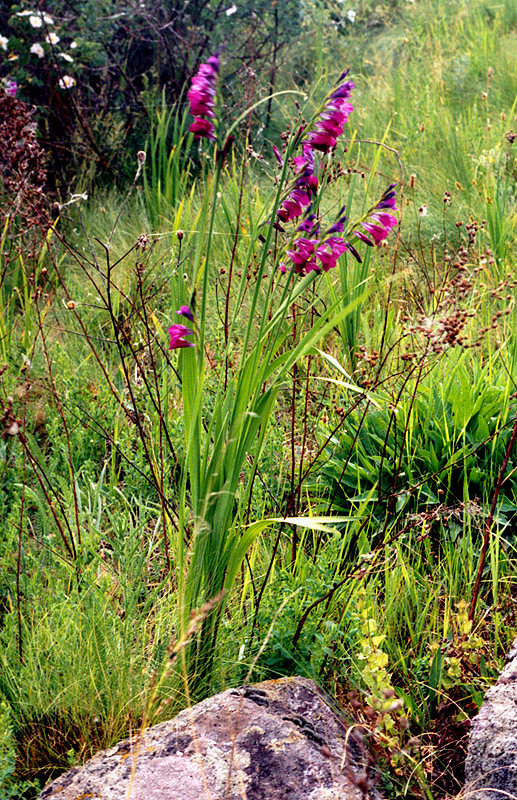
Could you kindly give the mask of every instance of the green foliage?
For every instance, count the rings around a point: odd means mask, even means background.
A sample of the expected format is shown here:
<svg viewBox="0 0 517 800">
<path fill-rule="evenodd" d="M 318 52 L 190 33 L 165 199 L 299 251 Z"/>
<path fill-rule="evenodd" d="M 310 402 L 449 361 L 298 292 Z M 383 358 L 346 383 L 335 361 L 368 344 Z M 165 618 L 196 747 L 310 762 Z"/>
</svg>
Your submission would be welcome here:
<svg viewBox="0 0 517 800">
<path fill-rule="evenodd" d="M 368 499 L 376 520 L 430 511 L 441 506 L 468 506 L 475 514 L 477 504 L 489 506 L 511 434 L 507 424 L 512 415 L 509 403 L 511 385 L 504 373 L 500 375 L 500 382 L 494 381 L 492 365 L 479 370 L 473 378 L 463 363 L 453 364 L 448 377 L 434 368 L 420 383 L 407 382 L 395 405 L 388 396 L 374 393 L 347 416 L 340 431 L 331 437 L 321 471 L 321 481 L 327 488 L 333 509 L 338 513 L 350 513 L 350 507 Z M 513 474 L 514 456 L 510 458 L 506 480 L 498 503 L 498 520 L 501 525 L 509 525 L 516 511 L 517 490 Z M 461 524 L 451 522 L 451 534 L 458 535 Z"/>
<path fill-rule="evenodd" d="M 501 485 L 498 478 L 512 430 L 516 373 L 514 282 L 507 274 L 515 231 L 514 156 L 508 130 L 514 111 L 513 5 L 440 0 L 357 2 L 352 10 L 339 2 L 273 3 L 239 3 L 234 14 L 213 13 L 216 4 L 151 3 L 129 17 L 82 0 L 72 8 L 55 1 L 46 10 L 74 60 L 57 60 L 77 82 L 70 90 L 60 89 L 47 42 L 43 59 L 30 52 L 31 36 L 44 34 L 15 11 L 1 18 L 17 61 L 3 61 L 0 74 L 19 78 L 22 96 L 46 110 L 46 140 L 64 120 L 63 140 L 53 140 L 66 172 L 134 172 L 134 150 L 146 149 L 143 189 L 125 200 L 113 190 L 62 208 L 53 236 L 22 246 L 13 226 L 2 235 L 0 283 L 0 771 L 8 797 L 38 792 L 27 780 L 41 783 L 137 729 L 164 719 L 203 695 L 243 681 L 303 673 L 325 684 L 368 736 L 389 796 L 451 796 L 458 793 L 466 718 L 475 713 L 514 635 L 515 515 L 517 508 L 513 450 Z M 347 151 L 328 159 L 315 207 L 327 227 L 344 204 L 350 224 L 373 204 L 402 163 L 404 183 L 400 240 L 368 251 L 362 263 L 345 257 L 324 276 L 289 280 L 277 270 L 293 240 L 266 224 L 288 192 L 296 126 L 310 120 L 337 73 L 350 64 L 356 85 Z M 229 116 L 245 135 L 222 162 L 205 142 L 192 142 L 183 105 L 187 79 L 206 53 L 226 40 L 220 135 Z M 192 307 L 195 349 L 167 350 L 167 331 L 182 304 Z M 284 142 L 286 166 L 278 171 L 269 141 Z M 490 525 L 486 565 L 479 565 L 480 533 Z M 462 329 L 452 342 L 444 333 L 452 316 Z M 310 96 L 278 93 L 300 82 Z M 451 192 L 453 213 L 442 214 L 444 191 Z M 473 615 L 470 611 L 477 574 L 482 580 Z M 276 136 L 286 115 L 291 124 L 282 141 Z M 181 25 L 184 47 L 169 47 Z M 243 55 L 246 40 L 262 46 Z M 76 159 L 62 159 L 63 141 Z M 487 512 L 499 488 L 493 521 Z"/>
</svg>

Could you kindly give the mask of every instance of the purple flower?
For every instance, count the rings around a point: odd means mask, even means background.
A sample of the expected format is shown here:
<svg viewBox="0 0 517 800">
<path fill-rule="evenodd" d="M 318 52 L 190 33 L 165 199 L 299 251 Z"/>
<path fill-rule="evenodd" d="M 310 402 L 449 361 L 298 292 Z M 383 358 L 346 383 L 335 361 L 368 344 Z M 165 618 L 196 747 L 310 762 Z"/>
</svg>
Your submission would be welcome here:
<svg viewBox="0 0 517 800">
<path fill-rule="evenodd" d="M 297 232 L 302 232 L 314 235 L 315 236 L 319 232 L 320 224 L 315 214 L 309 213 L 305 218 L 298 226 L 296 229 Z"/>
<path fill-rule="evenodd" d="M 195 343 L 185 340 L 183 336 L 194 334 L 194 331 L 187 327 L 181 324 L 175 324 L 167 329 L 170 337 L 169 350 L 180 348 L 195 347 Z"/>
<path fill-rule="evenodd" d="M 334 233 L 339 233 L 344 231 L 345 227 L 345 223 L 348 217 L 344 214 L 345 206 L 343 206 L 340 211 L 337 219 L 335 223 L 327 229 L 327 234 Z"/>
<path fill-rule="evenodd" d="M 274 145 L 272 145 L 273 152 L 279 163 L 280 167 L 283 167 L 284 161 L 284 160 L 278 148 Z"/>
<path fill-rule="evenodd" d="M 195 134 L 195 138 L 206 138 L 216 140 L 215 126 L 211 118 L 215 118 L 216 92 L 217 81 L 220 67 L 218 54 L 216 53 L 209 57 L 206 63 L 201 64 L 196 75 L 192 78 L 191 87 L 188 93 L 188 98 L 190 106 L 190 112 L 195 118 L 194 122 L 190 125 L 189 130 Z"/>
<path fill-rule="evenodd" d="M 319 272 L 328 270 L 336 267 L 338 258 L 346 251 L 357 252 L 349 243 L 339 237 L 330 237 L 323 242 L 316 239 L 308 239 L 300 236 L 293 244 L 293 249 L 286 252 L 293 263 L 293 270 L 294 274 L 306 275 L 312 271 Z M 286 274 L 288 270 L 285 264 L 280 264 L 280 271 Z"/>
<path fill-rule="evenodd" d="M 338 137 L 343 133 L 344 125 L 348 120 L 350 114 L 353 110 L 353 106 L 347 101 L 355 84 L 350 81 L 346 81 L 338 86 L 331 94 L 325 107 L 316 122 L 314 128 L 308 135 L 306 141 L 311 148 L 326 153 L 335 146 Z"/>
<path fill-rule="evenodd" d="M 338 258 L 348 249 L 348 243 L 339 237 L 331 237 L 327 239 L 317 248 L 316 255 L 320 262 L 324 271 L 327 272 L 328 270 L 336 267 Z"/>
<path fill-rule="evenodd" d="M 381 198 L 380 202 L 376 205 L 376 209 L 390 208 L 396 211 L 396 193 L 394 190 L 396 184 L 391 184 L 388 188 L 384 193 Z"/>
<path fill-rule="evenodd" d="M 370 246 L 377 245 L 387 237 L 389 233 L 397 224 L 397 218 L 391 214 L 387 213 L 382 209 L 388 209 L 397 210 L 396 205 L 396 193 L 394 190 L 395 184 L 391 184 L 383 194 L 381 199 L 371 211 L 366 222 L 360 223 L 368 235 L 365 234 L 361 231 L 354 231 L 354 236 Z"/>
<path fill-rule="evenodd" d="M 17 82 L 14 80 L 7 80 L 5 86 L 5 92 L 9 95 L 14 98 L 16 96 L 18 85 L 17 87 Z"/>
<path fill-rule="evenodd" d="M 314 175 L 315 165 L 315 157 L 312 148 L 305 142 L 302 147 L 302 156 L 293 157 L 293 161 L 297 169 L 297 173 L 303 173 L 307 172 L 311 175 Z"/>
<path fill-rule="evenodd" d="M 189 130 L 195 134 L 195 138 L 207 138 L 216 141 L 216 136 L 215 125 L 211 120 L 200 118 L 196 118 L 194 122 L 189 126 Z"/>
<path fill-rule="evenodd" d="M 293 244 L 293 250 L 288 250 L 287 254 L 290 258 L 294 266 L 293 270 L 295 274 L 305 275 L 312 271 L 321 271 L 314 257 L 316 248 L 319 244 L 319 240 L 315 239 L 308 239 L 304 237 L 300 237 Z M 281 263 L 280 270 L 285 273 L 287 269 L 285 265 Z"/>
<path fill-rule="evenodd" d="M 310 205 L 313 195 L 316 194 L 318 186 L 318 179 L 313 173 L 314 161 L 304 156 L 301 160 L 303 161 L 303 167 L 300 163 L 301 170 L 298 171 L 294 187 L 288 196 L 283 202 L 277 211 L 277 216 L 280 221 L 285 222 L 295 219 L 303 214 L 305 208 Z M 294 159 L 296 163 L 299 159 Z"/>
<path fill-rule="evenodd" d="M 189 306 L 183 305 L 176 312 L 177 314 L 185 317 L 191 322 L 193 322 L 194 318 L 193 314 Z"/>
</svg>

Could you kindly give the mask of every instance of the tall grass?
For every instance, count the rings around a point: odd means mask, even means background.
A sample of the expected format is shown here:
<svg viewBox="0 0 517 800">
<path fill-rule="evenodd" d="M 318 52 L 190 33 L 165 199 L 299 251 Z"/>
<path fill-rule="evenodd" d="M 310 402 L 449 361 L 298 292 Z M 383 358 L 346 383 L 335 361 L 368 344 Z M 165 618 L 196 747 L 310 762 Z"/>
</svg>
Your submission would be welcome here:
<svg viewBox="0 0 517 800">
<path fill-rule="evenodd" d="M 1 678 L 0 771 L 10 792 L 35 793 L 20 781 L 47 778 L 206 694 L 247 679 L 302 672 L 324 683 L 368 734 L 388 793 L 430 797 L 459 791 L 465 719 L 473 714 L 499 668 L 516 624 L 513 599 L 515 495 L 511 433 L 515 415 L 514 281 L 507 274 L 515 228 L 512 143 L 505 136 L 516 107 L 511 42 L 515 15 L 510 4 L 426 2 L 383 7 L 384 26 L 371 27 L 378 10 L 364 2 L 344 39 L 331 38 L 334 54 L 345 48 L 356 68 L 355 121 L 317 205 L 326 226 L 344 204 L 350 221 L 362 216 L 403 166 L 401 232 L 388 247 L 369 248 L 360 264 L 348 253 L 324 276 L 289 277 L 277 270 L 293 240 L 268 224 L 289 190 L 289 157 L 295 154 L 297 124 L 313 117 L 329 74 L 298 110 L 289 94 L 275 98 L 270 132 L 281 122 L 284 100 L 296 118 L 284 138 L 284 167 L 276 168 L 269 142 L 247 139 L 222 158 L 212 145 L 193 143 L 185 115 L 163 105 L 148 140 L 144 182 L 126 202 L 110 192 L 67 209 L 32 260 L 12 246 L 14 226 L 3 231 L 0 281 L 1 396 L 0 489 L 3 506 L 0 552 Z M 193 348 L 168 350 L 167 328 L 180 320 L 191 326 Z M 192 324 L 175 313 L 185 304 L 194 312 Z M 449 340 L 444 320 L 461 324 Z M 320 49 L 331 34 L 323 26 L 317 35 Z"/>
</svg>

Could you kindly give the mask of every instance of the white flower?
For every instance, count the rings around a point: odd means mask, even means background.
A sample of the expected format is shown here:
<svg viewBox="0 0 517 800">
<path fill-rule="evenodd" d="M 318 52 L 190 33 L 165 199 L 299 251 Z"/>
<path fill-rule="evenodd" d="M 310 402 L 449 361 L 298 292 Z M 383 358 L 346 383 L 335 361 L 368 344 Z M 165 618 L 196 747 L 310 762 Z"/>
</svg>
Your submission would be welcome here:
<svg viewBox="0 0 517 800">
<path fill-rule="evenodd" d="M 3 50 L 7 50 L 7 48 L 8 38 L 4 36 L 0 36 L 0 46 Z"/>
<path fill-rule="evenodd" d="M 68 75 L 64 75 L 63 77 L 59 79 L 59 87 L 65 89 L 71 88 L 76 85 L 76 81 L 73 77 Z"/>
<path fill-rule="evenodd" d="M 235 4 L 231 4 L 233 5 L 225 11 L 225 12 L 228 17 L 232 15 L 238 11 L 237 7 Z"/>
<path fill-rule="evenodd" d="M 35 43 L 31 46 L 30 51 L 31 53 L 35 54 L 40 58 L 44 57 L 45 53 L 43 48 L 41 44 L 39 43 Z"/>
<path fill-rule="evenodd" d="M 348 20 L 352 23 L 356 22 L 355 21 L 357 12 L 355 10 L 351 9 L 349 10 L 348 10 L 346 15 Z"/>
<path fill-rule="evenodd" d="M 69 49 L 73 49 L 77 48 L 77 43 L 74 39 L 74 41 L 72 41 L 69 47 L 71 48 Z"/>
<path fill-rule="evenodd" d="M 428 205 L 424 204 L 419 208 L 419 212 L 420 216 L 427 216 L 428 211 L 427 206 Z"/>
<path fill-rule="evenodd" d="M 55 45 L 59 43 L 60 39 L 58 35 L 53 32 L 52 32 L 46 36 L 45 40 L 48 44 Z"/>
<path fill-rule="evenodd" d="M 7 60 L 10 61 L 14 61 L 18 60 L 19 56 L 16 54 L 12 53 L 8 56 Z"/>
<path fill-rule="evenodd" d="M 41 27 L 43 21 L 49 25 L 53 25 L 54 23 L 53 19 L 45 12 L 26 10 L 15 14 L 20 17 L 30 16 L 29 23 L 34 27 Z M 37 19 L 41 21 L 38 23 L 33 21 Z"/>
<path fill-rule="evenodd" d="M 69 55 L 61 52 L 58 55 L 65 60 L 70 63 L 73 63 L 74 59 Z"/>
</svg>

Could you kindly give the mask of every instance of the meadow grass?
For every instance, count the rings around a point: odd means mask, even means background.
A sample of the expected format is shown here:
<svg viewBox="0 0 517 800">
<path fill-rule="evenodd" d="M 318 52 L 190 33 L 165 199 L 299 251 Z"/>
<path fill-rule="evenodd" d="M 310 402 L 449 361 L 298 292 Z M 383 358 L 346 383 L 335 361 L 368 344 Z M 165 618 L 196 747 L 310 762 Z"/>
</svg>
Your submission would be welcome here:
<svg viewBox="0 0 517 800">
<path fill-rule="evenodd" d="M 164 719 L 199 697 L 249 679 L 304 673 L 326 686 L 368 734 L 386 792 L 433 798 L 460 792 L 467 723 L 499 670 L 515 630 L 515 499 L 511 445 L 516 371 L 514 282 L 509 273 L 515 233 L 514 157 L 507 137 L 515 117 L 515 11 L 511 3 L 390 3 L 376 27 L 374 5 L 362 3 L 355 24 L 342 36 L 322 25 L 316 54 L 291 52 L 296 74 L 311 56 L 324 67 L 324 47 L 351 68 L 356 87 L 348 153 L 339 157 L 344 168 L 329 185 L 322 211 L 328 219 L 353 198 L 356 217 L 362 214 L 404 167 L 400 237 L 357 262 L 349 255 L 315 284 L 282 282 L 272 265 L 280 258 L 280 241 L 263 224 L 279 205 L 278 172 L 268 141 L 253 143 L 252 154 L 236 150 L 216 166 L 184 133 L 186 121 L 164 106 L 148 142 L 146 172 L 117 219 L 124 199 L 109 190 L 70 210 L 32 260 L 14 253 L 1 277 L 0 322 L 5 435 L 0 441 L 2 535 L 0 555 L 1 633 L 0 777 L 11 797 L 33 797 L 45 780 L 143 726 Z M 201 349 L 169 353 L 166 330 L 181 305 L 193 306 Z M 439 323 L 459 318 L 462 340 L 440 339 Z M 16 416 L 25 435 L 18 439 L 7 430 Z M 284 123 L 279 98 L 270 132 Z M 335 76 L 326 74 L 316 92 L 322 94 Z M 486 563 L 479 565 L 488 524 Z"/>
</svg>

